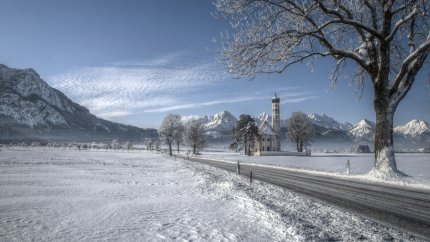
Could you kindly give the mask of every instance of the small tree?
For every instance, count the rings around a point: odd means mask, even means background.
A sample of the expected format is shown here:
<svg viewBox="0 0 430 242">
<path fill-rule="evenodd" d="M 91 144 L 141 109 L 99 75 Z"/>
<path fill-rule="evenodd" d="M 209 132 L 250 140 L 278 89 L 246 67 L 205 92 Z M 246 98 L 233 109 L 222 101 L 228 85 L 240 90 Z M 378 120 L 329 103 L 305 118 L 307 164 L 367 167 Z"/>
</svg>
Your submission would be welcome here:
<svg viewBox="0 0 430 242">
<path fill-rule="evenodd" d="M 311 121 L 309 117 L 305 114 L 301 112 L 294 112 L 288 120 L 287 123 L 287 137 L 291 142 L 295 143 L 298 152 L 303 152 L 303 148 L 309 146 L 312 141 L 314 134 L 313 126 Z"/>
<path fill-rule="evenodd" d="M 130 150 L 133 146 L 131 142 L 129 141 L 128 141 L 124 144 L 124 148 L 128 150 Z"/>
<path fill-rule="evenodd" d="M 154 143 L 154 139 L 150 138 L 145 138 L 144 140 L 144 144 L 146 147 L 146 149 L 152 151 L 153 149 Z"/>
<path fill-rule="evenodd" d="M 112 139 L 111 146 L 114 150 L 119 149 L 120 149 L 121 146 L 120 141 L 119 141 L 116 139 L 114 139 L 113 141 Z"/>
<path fill-rule="evenodd" d="M 161 142 L 161 141 L 157 139 L 158 140 L 154 140 L 152 148 L 153 146 L 157 152 L 158 151 L 160 150 Z"/>
<path fill-rule="evenodd" d="M 244 150 L 245 155 L 250 155 L 251 148 L 254 148 L 255 142 L 259 137 L 258 128 L 256 124 L 254 119 L 249 115 L 241 114 L 239 119 L 236 123 L 236 125 L 233 130 L 235 142 L 229 146 L 234 149 L 239 150 L 245 149 Z"/>
<path fill-rule="evenodd" d="M 200 120 L 191 120 L 186 123 L 186 128 L 185 139 L 189 145 L 193 148 L 193 154 L 197 154 L 197 151 L 206 147 L 207 145 L 207 138 L 205 134 L 204 125 Z"/>
<path fill-rule="evenodd" d="M 158 131 L 159 135 L 162 140 L 162 141 L 166 142 L 169 148 L 169 154 L 171 157 L 172 153 L 172 142 L 174 141 L 174 137 L 178 128 L 178 127 L 182 125 L 181 120 L 181 116 L 178 114 L 168 114 L 164 119 Z"/>
</svg>

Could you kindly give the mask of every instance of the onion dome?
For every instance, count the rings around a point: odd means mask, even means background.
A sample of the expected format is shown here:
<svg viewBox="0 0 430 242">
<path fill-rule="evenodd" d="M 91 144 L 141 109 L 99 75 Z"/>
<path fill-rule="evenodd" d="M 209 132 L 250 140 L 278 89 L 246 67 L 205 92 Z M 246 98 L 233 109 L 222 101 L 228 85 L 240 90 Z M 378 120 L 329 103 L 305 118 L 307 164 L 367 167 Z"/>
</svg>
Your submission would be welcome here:
<svg viewBox="0 0 430 242">
<path fill-rule="evenodd" d="M 274 102 L 279 103 L 280 101 L 281 100 L 277 97 L 276 92 L 274 97 L 272 97 L 272 103 L 276 103 Z"/>
</svg>

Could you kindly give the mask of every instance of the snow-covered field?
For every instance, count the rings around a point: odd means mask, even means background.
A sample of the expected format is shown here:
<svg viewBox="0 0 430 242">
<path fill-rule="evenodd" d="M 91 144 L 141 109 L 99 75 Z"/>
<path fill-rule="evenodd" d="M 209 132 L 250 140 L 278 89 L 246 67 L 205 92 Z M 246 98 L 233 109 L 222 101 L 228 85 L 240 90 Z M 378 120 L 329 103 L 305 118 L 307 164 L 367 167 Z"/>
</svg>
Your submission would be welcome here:
<svg viewBox="0 0 430 242">
<path fill-rule="evenodd" d="M 300 241 L 333 240 L 355 241 L 360 240 L 380 241 L 385 240 L 401 240 L 412 241 L 416 239 L 409 235 L 359 217 L 266 183 L 256 181 L 250 184 L 248 180 L 229 172 L 192 162 L 172 159 L 164 155 L 147 152 L 138 152 L 58 149 L 42 148 L 12 148 L 0 150 L 0 241 L 96 241 L 105 240 L 138 241 L 178 240 L 209 241 Z"/>
<path fill-rule="evenodd" d="M 374 157 L 374 153 L 368 154 L 334 153 L 316 153 L 309 157 L 289 156 L 265 156 L 263 157 L 247 156 L 237 153 L 227 152 L 203 152 L 202 157 L 227 160 L 233 161 L 237 161 L 260 164 L 274 165 L 295 168 L 301 168 L 322 171 L 328 171 L 340 173 L 345 173 L 347 168 L 347 161 L 350 160 L 350 170 L 351 174 L 365 174 L 372 170 Z M 411 176 L 418 178 L 430 178 L 430 153 L 396 153 L 396 162 L 399 170 Z"/>
</svg>

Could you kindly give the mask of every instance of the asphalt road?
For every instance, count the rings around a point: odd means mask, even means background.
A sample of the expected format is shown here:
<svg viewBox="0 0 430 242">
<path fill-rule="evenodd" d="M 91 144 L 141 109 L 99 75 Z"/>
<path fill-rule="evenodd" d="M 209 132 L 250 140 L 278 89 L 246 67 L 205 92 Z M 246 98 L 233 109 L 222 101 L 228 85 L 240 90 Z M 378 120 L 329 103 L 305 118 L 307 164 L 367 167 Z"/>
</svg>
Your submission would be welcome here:
<svg viewBox="0 0 430 242">
<path fill-rule="evenodd" d="M 289 171 L 278 167 L 262 166 L 244 163 L 240 163 L 240 174 L 244 176 L 250 177 L 252 170 L 252 178 L 278 185 L 321 201 L 334 205 L 351 212 L 357 213 L 369 219 L 405 230 L 425 239 L 430 239 L 430 192 L 427 190 L 403 188 L 395 186 L 376 184 L 324 176 Z M 237 172 L 238 165 L 234 162 L 230 162 L 199 158 L 195 157 L 190 157 L 187 159 L 206 164 L 233 172 Z M 176 157 L 186 159 L 186 156 L 176 155 Z"/>
</svg>

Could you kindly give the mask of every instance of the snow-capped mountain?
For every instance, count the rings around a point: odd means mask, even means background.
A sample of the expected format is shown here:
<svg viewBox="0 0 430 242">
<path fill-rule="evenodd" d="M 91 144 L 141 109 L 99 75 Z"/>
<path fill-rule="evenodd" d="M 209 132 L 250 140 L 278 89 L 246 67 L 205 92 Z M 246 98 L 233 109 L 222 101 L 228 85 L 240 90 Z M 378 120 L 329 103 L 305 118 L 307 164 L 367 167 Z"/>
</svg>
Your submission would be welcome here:
<svg viewBox="0 0 430 242">
<path fill-rule="evenodd" d="M 227 111 L 223 111 L 216 114 L 205 124 L 206 134 L 213 140 L 223 141 L 224 140 L 231 140 L 232 138 L 233 133 L 232 131 L 236 124 L 237 120 L 237 118 L 229 112 Z"/>
<path fill-rule="evenodd" d="M 237 118 L 227 111 L 223 111 L 216 114 L 210 119 L 208 123 L 205 124 L 205 128 L 208 129 L 227 130 L 232 130 L 235 125 L 237 121 Z"/>
<path fill-rule="evenodd" d="M 266 122 L 270 124 L 272 123 L 272 119 L 271 115 L 270 115 L 266 113 L 262 113 L 256 118 L 254 118 L 257 124 L 257 126 L 260 126 L 263 122 L 267 121 Z"/>
<path fill-rule="evenodd" d="M 359 140 L 365 140 L 369 141 L 374 140 L 375 132 L 375 127 L 376 127 L 375 123 L 372 122 L 366 119 L 363 119 L 349 131 L 349 135 L 350 134 L 354 137 Z"/>
<path fill-rule="evenodd" d="M 349 123 L 340 123 L 325 114 L 319 115 L 320 114 L 311 113 L 313 114 L 309 114 L 308 116 L 312 121 L 314 125 L 315 125 L 329 129 L 338 129 L 346 131 L 349 131 L 353 126 Z"/>
<path fill-rule="evenodd" d="M 41 136 L 49 132 L 52 136 L 57 131 L 65 132 L 72 131 L 71 135 L 80 133 L 88 136 L 88 134 L 115 137 L 128 136 L 133 138 L 140 137 L 146 134 L 156 135 L 156 130 L 145 130 L 132 126 L 115 123 L 98 118 L 90 113 L 88 109 L 75 103 L 68 98 L 61 92 L 51 87 L 43 80 L 40 77 L 36 71 L 32 69 L 19 69 L 11 68 L 0 64 L 0 131 L 10 137 L 20 134 L 29 137 L 33 131 Z"/>
<path fill-rule="evenodd" d="M 430 126 L 427 122 L 420 120 L 416 120 L 416 119 L 411 121 L 404 125 L 398 126 L 394 128 L 394 133 L 398 135 L 402 135 L 408 137 L 416 137 L 425 134 L 430 134 Z"/>
</svg>

